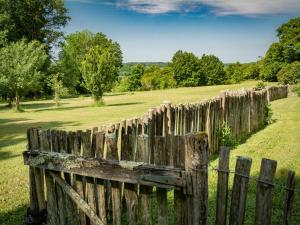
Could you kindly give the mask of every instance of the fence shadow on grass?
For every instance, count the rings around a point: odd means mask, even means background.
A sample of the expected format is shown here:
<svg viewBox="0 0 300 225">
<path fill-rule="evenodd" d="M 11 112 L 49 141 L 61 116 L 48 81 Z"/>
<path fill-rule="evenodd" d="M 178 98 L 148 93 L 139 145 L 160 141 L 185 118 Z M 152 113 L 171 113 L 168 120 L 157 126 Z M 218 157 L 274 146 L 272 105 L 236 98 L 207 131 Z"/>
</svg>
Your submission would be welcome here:
<svg viewBox="0 0 300 225">
<path fill-rule="evenodd" d="M 28 206 L 28 205 L 23 204 L 23 205 L 18 206 L 12 210 L 6 211 L 0 211 L 0 224 L 3 225 L 19 225 L 24 224 L 24 217 L 26 210 Z"/>
</svg>

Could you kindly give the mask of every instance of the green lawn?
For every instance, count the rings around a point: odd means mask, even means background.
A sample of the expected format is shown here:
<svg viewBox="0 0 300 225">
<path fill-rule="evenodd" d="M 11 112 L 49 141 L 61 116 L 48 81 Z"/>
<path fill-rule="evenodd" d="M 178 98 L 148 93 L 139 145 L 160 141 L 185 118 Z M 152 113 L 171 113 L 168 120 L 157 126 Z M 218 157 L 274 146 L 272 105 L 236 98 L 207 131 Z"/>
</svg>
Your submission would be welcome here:
<svg viewBox="0 0 300 225">
<path fill-rule="evenodd" d="M 26 149 L 26 128 L 36 126 L 46 128 L 56 128 L 70 130 L 91 128 L 99 125 L 121 120 L 140 115 L 145 112 L 150 108 L 158 105 L 166 100 L 177 103 L 195 102 L 217 96 L 221 90 L 232 89 L 255 86 L 257 82 L 252 81 L 236 85 L 229 85 L 208 87 L 186 88 L 182 88 L 159 91 L 139 92 L 124 94 L 109 95 L 104 98 L 106 106 L 102 107 L 91 107 L 91 102 L 90 98 L 84 97 L 80 98 L 64 99 L 61 107 L 57 108 L 51 100 L 26 102 L 22 105 L 26 112 L 20 113 L 15 113 L 0 105 L 0 209 L 0 224 L 9 224 L 11 225 L 22 224 L 23 216 L 28 203 L 28 172 L 27 167 L 23 165 L 21 153 Z M 253 157 L 252 174 L 257 175 L 261 158 L 266 157 L 278 160 L 278 177 L 282 176 L 287 169 L 295 169 L 300 175 L 300 164 L 297 156 L 300 149 L 300 98 L 292 97 L 290 98 L 276 101 L 272 103 L 272 107 L 276 121 L 271 125 L 254 135 L 232 152 L 232 168 L 234 168 L 234 160 L 237 155 L 245 155 Z M 249 213 L 246 214 L 250 221 L 255 203 L 252 193 L 250 196 Z M 212 201 L 215 191 L 213 187 L 214 177 L 211 175 L 210 182 L 213 185 L 210 192 Z M 249 190 L 253 193 L 253 187 Z M 210 209 L 212 214 L 214 209 Z M 276 212 L 277 217 L 280 212 Z M 214 160 L 213 164 L 218 163 Z"/>
</svg>

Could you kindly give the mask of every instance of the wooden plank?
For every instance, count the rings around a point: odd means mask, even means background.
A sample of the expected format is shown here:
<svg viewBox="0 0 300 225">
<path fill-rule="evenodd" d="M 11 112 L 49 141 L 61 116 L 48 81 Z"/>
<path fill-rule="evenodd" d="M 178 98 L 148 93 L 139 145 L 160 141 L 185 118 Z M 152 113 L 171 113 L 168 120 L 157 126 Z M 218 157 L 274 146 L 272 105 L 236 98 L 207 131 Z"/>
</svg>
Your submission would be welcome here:
<svg viewBox="0 0 300 225">
<path fill-rule="evenodd" d="M 126 207 L 128 211 L 128 221 L 130 225 L 136 225 L 137 223 L 137 209 L 138 201 L 137 190 L 137 186 L 133 184 L 124 183 L 124 194 L 126 203 Z M 133 149 L 131 132 L 130 128 L 127 127 L 127 134 L 123 134 L 122 143 L 122 160 L 126 160 L 131 161 L 134 159 L 134 149 Z"/>
<path fill-rule="evenodd" d="M 96 179 L 96 186 L 97 212 L 98 216 L 100 217 L 104 224 L 107 224 L 106 203 L 105 196 L 105 187 L 104 180 L 100 179 Z M 95 154 L 97 159 L 103 159 L 104 157 L 104 150 L 105 138 L 105 134 L 102 130 L 101 132 L 96 132 L 95 135 Z"/>
<path fill-rule="evenodd" d="M 187 223 L 187 207 L 186 196 L 183 192 L 185 191 L 182 189 L 178 190 L 174 190 L 174 225 L 186 225 Z M 172 136 L 171 138 L 173 139 L 172 144 L 173 142 L 172 148 L 174 152 L 173 159 L 174 167 L 183 168 L 185 168 L 185 137 L 183 136 Z"/>
<path fill-rule="evenodd" d="M 42 185 L 41 187 L 42 182 L 41 179 L 42 179 L 41 175 L 40 170 L 33 167 L 29 167 L 29 179 L 30 199 L 30 211 L 34 213 L 38 213 L 41 209 L 45 209 L 45 204 L 44 191 Z M 40 145 L 39 143 L 38 130 L 37 128 L 31 128 L 27 130 L 28 149 L 29 151 L 38 150 Z"/>
<path fill-rule="evenodd" d="M 256 209 L 255 224 L 260 225 L 270 225 L 271 223 L 272 211 L 272 201 L 273 183 L 275 175 L 277 164 L 277 162 L 273 160 L 263 158 L 261 162 L 261 166 L 260 170 L 259 181 L 257 182 L 256 203 Z"/>
<path fill-rule="evenodd" d="M 111 188 L 112 208 L 112 214 L 113 224 L 116 225 L 121 225 L 121 187 L 119 182 L 115 181 L 111 181 Z M 107 135 L 106 141 L 107 145 L 107 158 L 110 159 L 114 160 L 118 160 L 119 156 L 118 155 L 117 141 L 117 137 L 115 133 L 112 133 Z"/>
<path fill-rule="evenodd" d="M 250 170 L 252 162 L 251 158 L 243 157 L 239 156 L 237 159 L 235 171 L 234 181 L 233 185 L 231 201 L 230 215 L 229 222 L 230 225 L 242 225 L 244 224 L 244 220 L 246 203 L 247 194 L 249 178 Z"/>
<path fill-rule="evenodd" d="M 83 176 L 89 176 L 102 179 L 137 184 L 161 187 L 162 188 L 179 188 L 184 186 L 185 184 L 181 176 L 182 169 L 166 166 L 156 166 L 142 162 L 122 161 L 87 158 L 66 154 L 57 153 L 35 152 L 30 152 L 26 151 L 23 152 L 24 164 L 34 166 L 43 169 L 50 169 L 54 171 L 60 171 L 68 173 L 72 173 Z M 158 182 L 146 180 L 150 177 L 160 177 L 161 181 Z M 140 143 L 149 144 L 145 141 L 140 141 Z M 142 152 L 139 156 L 145 156 Z M 163 184 L 163 180 L 169 180 Z"/>
<path fill-rule="evenodd" d="M 293 171 L 288 171 L 288 176 L 286 186 L 286 196 L 284 204 L 283 215 L 283 225 L 291 225 L 292 223 L 293 201 L 294 202 L 295 195 L 294 191 L 295 187 L 295 172 Z"/>
<path fill-rule="evenodd" d="M 141 217 L 142 215 L 141 221 L 143 225 L 152 225 L 152 208 L 151 201 L 152 187 L 148 187 L 140 184 L 139 189 L 140 200 L 141 206 L 140 205 L 141 213 Z M 137 152 L 136 161 L 143 162 L 149 162 L 150 160 L 151 159 L 147 158 L 147 153 L 149 153 L 149 137 L 146 135 L 139 135 L 137 141 Z"/>
<path fill-rule="evenodd" d="M 56 183 L 55 184 L 55 188 L 57 196 L 58 206 L 58 215 L 59 217 L 60 225 L 67 225 L 68 223 L 67 218 L 66 201 L 66 197 L 64 192 L 61 186 Z M 66 153 L 65 149 L 64 136 L 63 131 L 58 130 L 58 131 L 55 132 L 57 140 L 58 146 L 57 144 L 58 149 L 53 149 L 55 152 L 55 150 L 61 153 Z M 55 174 L 60 177 L 63 175 L 61 174 L 63 173 L 59 172 Z"/>
<path fill-rule="evenodd" d="M 157 188 L 156 191 L 157 198 L 158 216 L 158 224 L 164 225 L 168 224 L 168 208 L 167 193 L 167 189 Z M 167 165 L 167 161 L 166 146 L 166 137 L 158 136 L 155 137 L 154 148 L 154 161 L 155 165 Z"/>
<path fill-rule="evenodd" d="M 223 146 L 220 148 L 219 159 L 218 176 L 217 193 L 216 218 L 216 220 L 215 224 L 218 225 L 226 225 L 227 221 L 227 212 L 228 192 L 228 188 L 229 168 L 229 162 L 230 148 L 228 147 L 223 147 Z"/>
<path fill-rule="evenodd" d="M 78 225 L 79 225 L 79 218 L 78 214 L 77 207 L 70 197 L 68 196 L 66 196 L 66 201 L 67 219 L 67 224 Z M 75 140 L 74 138 L 74 134 L 71 130 L 70 132 L 67 132 L 67 153 L 70 154 L 74 153 L 74 145 Z M 71 181 L 72 175 L 73 174 L 65 173 L 64 172 L 64 177 L 66 182 L 70 185 L 72 185 L 72 179 Z"/>
<path fill-rule="evenodd" d="M 192 195 L 188 197 L 188 206 L 187 206 L 189 214 L 188 219 L 188 224 L 199 225 L 206 225 L 208 222 L 208 166 L 208 138 L 207 134 L 200 132 L 196 133 L 186 134 L 186 160 L 185 164 L 186 170 L 191 175 L 192 181 Z"/>
<path fill-rule="evenodd" d="M 45 178 L 47 194 L 47 224 L 52 225 L 59 225 L 59 220 L 57 212 L 58 208 L 57 202 L 57 198 L 55 190 L 55 184 L 53 179 L 49 174 L 45 172 Z M 41 146 L 41 150 L 50 152 L 51 150 L 51 131 L 49 130 L 45 130 L 47 131 L 43 131 L 40 137 Z"/>
<path fill-rule="evenodd" d="M 89 218 L 92 223 L 96 225 L 104 225 L 103 221 L 98 217 L 96 213 L 74 189 L 64 181 L 61 177 L 57 176 L 57 174 L 49 171 L 47 171 L 54 179 L 55 181 L 63 190 L 77 205 Z"/>
<path fill-rule="evenodd" d="M 84 181 L 82 176 L 75 173 L 74 173 L 73 179 L 74 177 L 74 188 L 77 192 L 81 198 L 85 199 Z M 83 134 L 82 130 L 78 130 L 76 133 L 75 143 L 74 147 L 74 151 L 76 156 L 81 156 L 82 154 L 82 138 Z M 86 217 L 83 211 L 81 210 L 79 210 L 79 216 L 80 224 L 82 225 L 86 225 L 87 221 L 86 222 Z M 64 170 L 59 170 L 62 171 Z M 73 172 L 72 170 L 71 172 Z"/>
<path fill-rule="evenodd" d="M 94 186 L 94 178 L 89 176 L 85 177 L 86 181 L 85 192 L 85 199 L 91 208 L 95 211 L 96 211 L 96 204 Z M 96 151 L 92 150 L 92 139 L 91 134 L 92 136 L 91 130 L 87 129 L 85 133 L 84 131 L 82 134 L 82 155 L 85 157 L 94 158 L 95 156 L 95 152 Z"/>
</svg>

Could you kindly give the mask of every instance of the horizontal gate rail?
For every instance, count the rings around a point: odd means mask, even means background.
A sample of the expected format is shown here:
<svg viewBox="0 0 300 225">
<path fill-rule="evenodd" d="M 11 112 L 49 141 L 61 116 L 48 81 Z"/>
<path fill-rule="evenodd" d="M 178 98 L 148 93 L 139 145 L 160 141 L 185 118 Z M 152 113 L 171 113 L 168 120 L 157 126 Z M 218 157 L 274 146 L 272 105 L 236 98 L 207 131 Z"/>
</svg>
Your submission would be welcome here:
<svg viewBox="0 0 300 225">
<path fill-rule="evenodd" d="M 185 180 L 183 176 L 184 170 L 179 168 L 175 168 L 166 166 L 161 166 L 151 165 L 141 162 L 109 160 L 81 157 L 63 153 L 52 152 L 32 151 L 23 151 L 24 164 L 42 169 L 76 174 L 84 176 L 123 182 L 135 184 L 140 184 L 148 186 L 155 186 L 163 188 L 173 188 L 177 189 L 185 187 Z"/>
</svg>

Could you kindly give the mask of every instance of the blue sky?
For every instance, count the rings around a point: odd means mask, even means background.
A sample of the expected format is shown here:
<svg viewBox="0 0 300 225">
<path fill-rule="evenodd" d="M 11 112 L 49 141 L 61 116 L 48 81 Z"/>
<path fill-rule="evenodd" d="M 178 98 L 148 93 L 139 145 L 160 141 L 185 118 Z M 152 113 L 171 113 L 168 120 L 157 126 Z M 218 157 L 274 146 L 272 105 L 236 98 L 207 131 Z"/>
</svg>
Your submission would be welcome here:
<svg viewBox="0 0 300 225">
<path fill-rule="evenodd" d="M 258 56 L 263 56 L 271 43 L 277 40 L 276 35 L 276 29 L 279 25 L 300 14 L 300 0 L 254 0 L 248 1 L 240 0 L 118 0 L 66 0 L 65 3 L 72 21 L 64 29 L 66 34 L 86 29 L 96 32 L 103 32 L 110 38 L 120 43 L 123 53 L 124 62 L 148 62 L 170 61 L 174 53 L 179 49 L 191 52 L 199 56 L 203 54 L 214 54 L 226 63 L 238 61 L 243 62 L 249 62 L 257 60 Z"/>
</svg>

